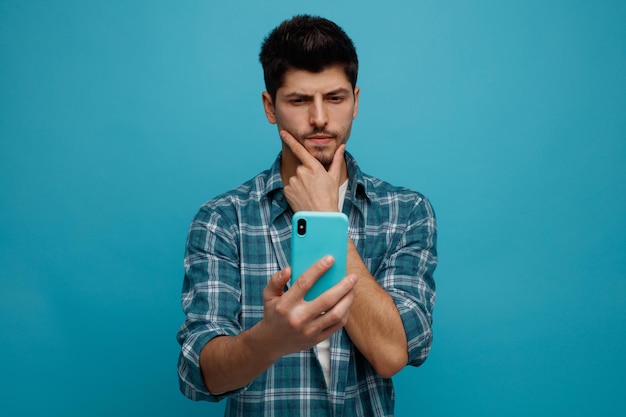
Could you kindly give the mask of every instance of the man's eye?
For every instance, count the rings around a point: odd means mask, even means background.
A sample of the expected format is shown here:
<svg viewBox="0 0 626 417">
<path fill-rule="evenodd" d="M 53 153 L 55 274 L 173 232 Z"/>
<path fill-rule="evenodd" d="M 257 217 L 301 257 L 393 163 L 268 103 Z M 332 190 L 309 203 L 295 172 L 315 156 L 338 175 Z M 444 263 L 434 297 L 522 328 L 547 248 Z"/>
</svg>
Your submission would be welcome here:
<svg viewBox="0 0 626 417">
<path fill-rule="evenodd" d="M 341 102 L 343 100 L 343 96 L 331 96 L 330 98 L 329 96 L 329 101 L 334 102 Z"/>
</svg>

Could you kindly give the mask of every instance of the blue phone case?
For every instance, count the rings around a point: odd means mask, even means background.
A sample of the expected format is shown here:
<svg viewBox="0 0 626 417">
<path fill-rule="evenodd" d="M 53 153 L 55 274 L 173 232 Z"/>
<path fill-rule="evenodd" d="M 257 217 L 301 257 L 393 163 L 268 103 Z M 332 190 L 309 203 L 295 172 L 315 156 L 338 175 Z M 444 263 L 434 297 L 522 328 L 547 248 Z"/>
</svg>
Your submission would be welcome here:
<svg viewBox="0 0 626 417">
<path fill-rule="evenodd" d="M 294 214 L 292 221 L 291 257 L 292 277 L 292 283 L 313 264 L 326 255 L 332 255 L 334 259 L 334 264 L 327 272 L 318 279 L 304 297 L 307 302 L 312 300 L 337 283 L 346 276 L 346 270 L 348 239 L 348 219 L 345 214 L 336 212 L 312 212 L 302 211 Z M 299 226 L 303 220 L 307 226 L 304 234 L 299 230 Z"/>
</svg>

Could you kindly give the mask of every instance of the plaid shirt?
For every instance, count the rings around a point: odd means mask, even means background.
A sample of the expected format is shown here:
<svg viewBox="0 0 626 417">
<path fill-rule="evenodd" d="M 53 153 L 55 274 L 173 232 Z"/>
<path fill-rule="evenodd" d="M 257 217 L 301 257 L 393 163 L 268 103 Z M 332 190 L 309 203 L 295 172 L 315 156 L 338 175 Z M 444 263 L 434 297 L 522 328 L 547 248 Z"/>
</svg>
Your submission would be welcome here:
<svg viewBox="0 0 626 417">
<path fill-rule="evenodd" d="M 187 318 L 176 336 L 182 348 L 178 367 L 180 387 L 183 394 L 194 400 L 218 401 L 227 397 L 226 416 L 392 416 L 394 407 L 394 392 L 391 379 L 381 378 L 350 341 L 345 329 L 338 330 L 330 339 L 330 380 L 327 384 L 314 347 L 283 357 L 245 387 L 222 395 L 212 395 L 206 390 L 199 367 L 199 354 L 204 345 L 218 335 L 236 335 L 262 320 L 263 310 L 262 292 L 272 274 L 289 265 L 292 212 L 283 193 L 279 156 L 272 167 L 239 187 L 204 204 L 190 225 L 184 262 L 185 272 L 182 295 L 182 306 Z M 396 303 L 407 336 L 409 364 L 417 367 L 426 359 L 432 340 L 431 322 L 435 296 L 433 273 L 437 263 L 436 248 L 436 223 L 434 213 L 427 199 L 419 193 L 396 187 L 361 172 L 352 156 L 346 153 L 349 181 L 343 211 L 349 218 L 349 234 L 370 272 Z"/>
</svg>

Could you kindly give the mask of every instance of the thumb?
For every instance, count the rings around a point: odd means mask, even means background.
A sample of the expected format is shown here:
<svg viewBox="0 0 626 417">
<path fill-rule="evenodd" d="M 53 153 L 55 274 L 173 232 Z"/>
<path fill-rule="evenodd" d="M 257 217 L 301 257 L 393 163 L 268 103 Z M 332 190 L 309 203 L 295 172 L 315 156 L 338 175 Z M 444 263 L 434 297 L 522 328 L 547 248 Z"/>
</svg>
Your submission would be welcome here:
<svg viewBox="0 0 626 417">
<path fill-rule="evenodd" d="M 340 179 L 343 169 L 345 169 L 345 161 L 344 157 L 345 151 L 345 145 L 343 144 L 339 146 L 334 155 L 330 166 L 328 170 L 329 175 L 334 178 L 338 183 Z"/>
<path fill-rule="evenodd" d="M 272 275 L 264 291 L 266 294 L 266 296 L 282 296 L 284 288 L 291 276 L 291 269 L 288 265 L 286 268 Z"/>
</svg>

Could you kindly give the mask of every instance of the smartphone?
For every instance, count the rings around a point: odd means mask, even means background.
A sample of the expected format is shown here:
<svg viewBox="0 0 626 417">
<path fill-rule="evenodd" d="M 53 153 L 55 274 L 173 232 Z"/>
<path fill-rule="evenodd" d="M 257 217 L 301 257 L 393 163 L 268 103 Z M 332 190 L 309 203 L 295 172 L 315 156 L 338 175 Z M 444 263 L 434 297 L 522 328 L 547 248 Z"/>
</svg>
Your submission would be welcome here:
<svg viewBox="0 0 626 417">
<path fill-rule="evenodd" d="M 306 294 L 304 300 L 311 301 L 328 289 L 336 284 L 346 276 L 346 269 L 348 242 L 348 219 L 345 214 L 337 212 L 317 212 L 301 211 L 295 213 L 292 220 L 291 257 L 292 277 L 292 283 L 313 264 L 325 256 L 330 255 L 334 257 L 334 265 L 318 279 Z"/>
</svg>

